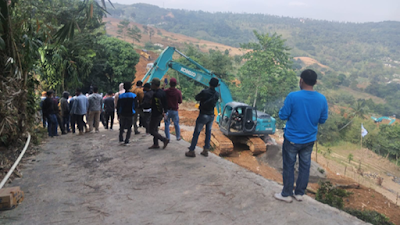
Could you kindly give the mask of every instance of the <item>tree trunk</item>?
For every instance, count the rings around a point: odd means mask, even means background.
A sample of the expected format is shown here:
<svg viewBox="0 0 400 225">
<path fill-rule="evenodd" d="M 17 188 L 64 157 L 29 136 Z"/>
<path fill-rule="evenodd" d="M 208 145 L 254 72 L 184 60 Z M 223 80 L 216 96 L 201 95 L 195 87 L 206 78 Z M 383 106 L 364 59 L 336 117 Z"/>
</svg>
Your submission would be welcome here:
<svg viewBox="0 0 400 225">
<path fill-rule="evenodd" d="M 257 106 L 256 105 L 258 92 L 258 86 L 256 86 L 255 99 L 254 97 L 253 107 Z"/>
</svg>

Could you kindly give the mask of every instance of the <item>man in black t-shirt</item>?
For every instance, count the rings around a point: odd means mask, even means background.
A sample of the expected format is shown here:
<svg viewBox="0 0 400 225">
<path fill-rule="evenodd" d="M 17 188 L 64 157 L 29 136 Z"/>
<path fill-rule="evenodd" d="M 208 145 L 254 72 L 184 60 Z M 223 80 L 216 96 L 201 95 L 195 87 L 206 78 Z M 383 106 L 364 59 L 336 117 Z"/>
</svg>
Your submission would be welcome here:
<svg viewBox="0 0 400 225">
<path fill-rule="evenodd" d="M 212 78 L 209 83 L 210 87 L 201 91 L 200 93 L 195 96 L 196 101 L 200 101 L 200 107 L 199 105 L 200 112 L 198 117 L 196 121 L 196 124 L 192 140 L 190 148 L 189 146 L 189 151 L 185 153 L 185 156 L 190 157 L 194 157 L 196 156 L 194 151 L 197 144 L 199 135 L 205 124 L 206 126 L 206 130 L 205 145 L 201 154 L 206 157 L 208 156 L 208 152 L 211 147 L 210 145 L 212 124 L 214 120 L 214 109 L 217 102 L 218 102 L 219 96 L 215 89 L 219 85 L 219 80 L 216 78 Z"/>
<path fill-rule="evenodd" d="M 151 105 L 152 103 L 151 110 L 151 117 L 149 126 L 150 130 L 150 133 L 153 137 L 153 145 L 148 149 L 159 149 L 160 147 L 158 143 L 158 140 L 160 140 L 164 143 L 163 148 L 164 149 L 166 148 L 169 142 L 169 140 L 158 133 L 158 127 L 165 114 L 167 111 L 167 101 L 165 92 L 161 89 L 160 88 L 160 81 L 158 78 L 154 78 L 151 82 L 151 87 L 153 91 L 153 95 Z"/>
</svg>

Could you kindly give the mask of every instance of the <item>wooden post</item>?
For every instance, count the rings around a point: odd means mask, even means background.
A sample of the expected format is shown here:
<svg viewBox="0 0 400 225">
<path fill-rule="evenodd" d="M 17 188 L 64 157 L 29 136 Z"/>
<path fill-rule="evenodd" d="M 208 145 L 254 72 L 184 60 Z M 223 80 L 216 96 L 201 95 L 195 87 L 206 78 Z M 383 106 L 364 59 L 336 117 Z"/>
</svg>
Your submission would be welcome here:
<svg viewBox="0 0 400 225">
<path fill-rule="evenodd" d="M 346 172 L 347 166 L 346 164 L 344 172 L 344 177 L 346 174 Z"/>
<path fill-rule="evenodd" d="M 399 195 L 399 193 L 397 191 L 396 202 L 396 206 L 398 201 Z"/>
</svg>

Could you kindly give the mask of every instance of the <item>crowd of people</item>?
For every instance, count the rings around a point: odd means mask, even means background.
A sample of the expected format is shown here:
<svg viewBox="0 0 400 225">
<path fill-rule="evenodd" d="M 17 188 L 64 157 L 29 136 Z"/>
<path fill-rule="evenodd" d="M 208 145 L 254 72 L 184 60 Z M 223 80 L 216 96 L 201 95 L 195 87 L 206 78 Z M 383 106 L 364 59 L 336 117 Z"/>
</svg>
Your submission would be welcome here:
<svg viewBox="0 0 400 225">
<path fill-rule="evenodd" d="M 178 112 L 179 106 L 182 102 L 182 93 L 176 88 L 177 82 L 174 78 L 170 79 L 170 87 L 166 89 L 160 87 L 160 81 L 157 77 L 143 86 L 141 80 L 137 82 L 135 87 L 131 88 L 131 82 L 120 83 L 119 90 L 115 95 L 110 90 L 104 98 L 98 93 L 98 89 L 94 86 L 93 93 L 87 96 L 83 95 L 81 89 L 77 89 L 74 97 L 70 96 L 68 92 L 64 92 L 60 100 L 55 96 L 53 91 L 48 91 L 43 93 L 41 104 L 43 116 L 43 126 L 47 126 L 49 137 L 57 136 L 57 125 L 63 134 L 70 132 L 75 133 L 76 124 L 81 135 L 85 132 L 99 132 L 99 122 L 102 121 L 105 129 L 112 129 L 115 112 L 118 118 L 120 127 L 119 140 L 121 144 L 128 145 L 133 125 L 135 134 L 139 134 L 138 126 L 146 127 L 146 135 L 152 134 L 153 138 L 153 145 L 148 149 L 160 149 L 159 140 L 163 144 L 162 148 L 165 149 L 170 141 L 169 125 L 172 119 L 175 127 L 176 137 L 180 141 L 179 113 Z M 317 74 L 312 69 L 301 72 L 299 84 L 301 90 L 289 94 L 286 98 L 283 106 L 278 113 L 281 120 L 288 120 L 284 129 L 284 140 L 282 148 L 283 168 L 283 188 L 281 192 L 274 195 L 276 199 L 291 203 L 293 198 L 301 202 L 308 184 L 311 161 L 311 155 L 316 138 L 319 124 L 324 124 L 328 117 L 328 105 L 325 96 L 315 91 L 314 86 L 317 82 Z M 189 151 L 184 154 L 188 157 L 196 157 L 195 150 L 200 132 L 206 126 L 205 146 L 200 154 L 207 157 L 210 149 L 211 130 L 214 119 L 214 109 L 218 100 L 219 96 L 215 89 L 219 83 L 219 79 L 213 78 L 209 81 L 209 87 L 203 90 L 195 96 L 196 101 L 200 102 L 199 111 Z M 298 156 L 299 160 L 299 173 L 294 189 L 294 167 Z M 160 134 L 158 129 L 163 118 L 165 125 L 165 137 Z"/>
<path fill-rule="evenodd" d="M 92 87 L 92 92 L 84 95 L 81 89 L 77 88 L 74 96 L 67 92 L 64 92 L 60 100 L 52 90 L 42 93 L 41 106 L 43 127 L 47 127 L 49 137 L 53 137 L 58 136 L 58 126 L 63 134 L 71 133 L 75 134 L 77 129 L 79 135 L 83 135 L 84 133 L 99 132 L 99 124 L 102 123 L 105 129 L 113 130 L 113 125 L 116 113 L 119 123 L 119 141 L 121 145 L 128 146 L 133 127 L 135 136 L 140 134 L 139 127 L 145 127 L 146 133 L 142 136 L 153 135 L 153 145 L 148 149 L 157 149 L 161 148 L 160 141 L 164 150 L 170 142 L 170 131 L 169 127 L 172 121 L 174 125 L 176 134 L 176 140 L 181 141 L 179 122 L 179 106 L 182 102 L 182 92 L 176 88 L 178 82 L 174 77 L 169 80 L 169 88 L 165 89 L 161 86 L 161 80 L 155 77 L 151 82 L 143 85 L 143 81 L 137 81 L 133 88 L 131 82 L 127 82 L 119 84 L 119 91 L 115 94 L 111 91 L 107 92 L 104 97 L 98 93 L 98 87 Z M 196 121 L 196 125 L 191 145 L 188 152 L 184 153 L 188 157 L 196 157 L 194 150 L 197 143 L 199 134 L 205 124 L 206 127 L 206 137 L 204 149 L 201 153 L 204 156 L 208 156 L 208 152 L 210 148 L 211 130 L 212 123 L 214 120 L 214 109 L 218 99 L 218 95 L 215 89 L 218 86 L 219 80 L 213 77 L 210 81 L 210 87 L 204 90 L 196 96 L 196 100 L 200 102 L 200 114 Z M 165 137 L 159 133 L 159 126 L 164 119 L 165 129 Z"/>
</svg>

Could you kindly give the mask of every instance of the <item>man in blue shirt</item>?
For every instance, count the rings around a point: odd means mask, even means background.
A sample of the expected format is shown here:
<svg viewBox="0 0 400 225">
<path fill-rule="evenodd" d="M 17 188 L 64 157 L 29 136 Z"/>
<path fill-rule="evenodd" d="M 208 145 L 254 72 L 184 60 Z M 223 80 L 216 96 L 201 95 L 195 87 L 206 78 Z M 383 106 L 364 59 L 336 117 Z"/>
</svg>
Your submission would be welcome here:
<svg viewBox="0 0 400 225">
<path fill-rule="evenodd" d="M 306 188 L 308 184 L 311 161 L 311 155 L 314 143 L 316 140 L 318 128 L 318 124 L 324 124 L 328 117 L 328 108 L 327 101 L 324 95 L 314 91 L 313 87 L 317 82 L 317 75 L 313 70 L 307 69 L 301 73 L 299 85 L 301 90 L 290 93 L 284 101 L 284 105 L 279 112 L 279 116 L 281 120 L 287 120 L 286 127 L 284 131 L 284 142 L 282 147 L 283 167 L 283 189 L 281 193 L 277 193 L 273 196 L 277 199 L 288 202 L 292 201 L 292 195 L 297 201 L 302 201 L 302 197 L 305 193 Z M 293 194 L 294 180 L 294 169 L 297 154 L 299 157 L 299 170 L 295 191 Z"/>
<path fill-rule="evenodd" d="M 120 94 L 117 101 L 117 113 L 120 124 L 119 141 L 121 144 L 128 145 L 131 133 L 133 121 L 133 117 L 136 112 L 135 109 L 137 102 L 136 94 L 130 92 L 131 86 L 131 82 L 126 82 L 123 84 L 124 90 L 125 88 L 125 93 Z M 124 129 L 127 129 L 125 140 L 125 142 L 123 138 Z"/>
<path fill-rule="evenodd" d="M 74 102 L 72 106 L 71 113 L 75 115 L 75 121 L 77 122 L 79 131 L 79 135 L 82 135 L 84 127 L 86 128 L 86 124 L 83 119 L 84 115 L 86 115 L 88 112 L 89 102 L 87 98 L 83 95 L 81 90 L 82 89 L 78 88 L 76 90 L 76 97 L 74 98 Z"/>
</svg>

